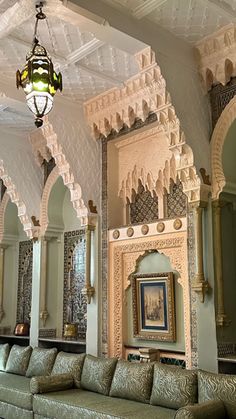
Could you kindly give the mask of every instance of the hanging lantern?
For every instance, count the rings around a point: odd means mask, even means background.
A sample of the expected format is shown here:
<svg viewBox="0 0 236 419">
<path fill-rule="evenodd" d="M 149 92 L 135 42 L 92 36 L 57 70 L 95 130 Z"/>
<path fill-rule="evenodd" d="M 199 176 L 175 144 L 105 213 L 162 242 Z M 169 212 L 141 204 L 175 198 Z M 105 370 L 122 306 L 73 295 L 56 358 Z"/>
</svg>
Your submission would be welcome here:
<svg viewBox="0 0 236 419">
<path fill-rule="evenodd" d="M 53 106 L 53 97 L 58 89 L 62 92 L 62 78 L 61 73 L 56 74 L 54 70 L 52 61 L 45 48 L 39 44 L 37 37 L 37 31 L 38 21 L 46 18 L 46 15 L 42 11 L 43 4 L 41 2 L 38 9 L 40 9 L 36 16 L 34 39 L 32 47 L 26 57 L 26 64 L 22 71 L 17 70 L 16 77 L 16 82 L 17 88 L 22 87 L 26 95 L 26 101 L 29 108 L 36 118 L 34 124 L 38 127 L 42 126 L 43 122 L 42 117 L 49 113 Z"/>
</svg>

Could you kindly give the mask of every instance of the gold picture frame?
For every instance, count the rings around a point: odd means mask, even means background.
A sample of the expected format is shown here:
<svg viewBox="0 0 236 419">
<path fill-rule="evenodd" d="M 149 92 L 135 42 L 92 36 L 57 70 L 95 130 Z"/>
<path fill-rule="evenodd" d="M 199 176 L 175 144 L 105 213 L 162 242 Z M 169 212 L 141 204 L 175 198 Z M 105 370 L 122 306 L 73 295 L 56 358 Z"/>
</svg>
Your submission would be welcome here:
<svg viewBox="0 0 236 419">
<path fill-rule="evenodd" d="M 132 294 L 133 316 L 133 328 L 135 338 L 150 340 L 176 342 L 175 311 L 174 286 L 174 280 L 172 271 L 166 273 L 144 274 L 134 274 L 132 277 Z"/>
</svg>

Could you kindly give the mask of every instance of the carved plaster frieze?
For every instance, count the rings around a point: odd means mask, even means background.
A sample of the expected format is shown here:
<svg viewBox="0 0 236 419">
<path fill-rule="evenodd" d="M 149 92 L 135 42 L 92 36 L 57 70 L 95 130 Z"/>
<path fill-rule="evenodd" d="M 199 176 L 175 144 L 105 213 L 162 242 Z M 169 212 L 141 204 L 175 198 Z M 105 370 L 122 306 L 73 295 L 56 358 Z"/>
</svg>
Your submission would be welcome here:
<svg viewBox="0 0 236 419">
<path fill-rule="evenodd" d="M 37 236 L 38 232 L 38 228 L 34 227 L 31 222 L 29 215 L 28 216 L 26 206 L 24 203 L 21 199 L 15 185 L 12 180 L 10 176 L 8 174 L 5 168 L 2 160 L 0 160 L 0 177 L 3 181 L 6 188 L 7 188 L 6 191 L 5 196 L 7 193 L 13 203 L 15 203 L 18 209 L 18 215 L 23 226 L 24 230 L 29 238 L 31 238 Z M 3 200 L 3 206 L 5 202 L 5 208 L 2 209 L 5 211 L 7 203 Z M 3 230 L 3 225 L 2 228 Z"/>
<path fill-rule="evenodd" d="M 8 194 L 6 193 L 5 193 L 2 200 L 1 199 L 0 206 L 0 244 L 3 240 L 4 234 L 4 225 L 5 213 L 7 205 L 10 199 Z"/>
<path fill-rule="evenodd" d="M 223 111 L 214 129 L 211 141 L 211 155 L 212 177 L 212 200 L 218 200 L 219 196 L 226 184 L 226 181 L 223 169 L 222 158 L 223 147 L 228 131 L 230 127 L 234 121 L 236 116 L 236 97 L 234 97 L 228 104 Z"/>
<path fill-rule="evenodd" d="M 209 91 L 214 84 L 220 83 L 224 85 L 230 80 L 230 78 L 236 75 L 236 24 L 231 24 L 224 27 L 218 31 L 200 41 L 196 45 L 196 51 L 199 64 L 199 71 L 206 90 Z"/>
<path fill-rule="evenodd" d="M 125 291 L 129 286 L 129 275 L 136 270 L 136 260 L 147 250 L 155 249 L 169 257 L 173 269 L 179 272 L 180 277 L 179 282 L 183 288 L 184 314 L 184 319 L 185 341 L 187 367 L 191 368 L 191 341 L 190 318 L 190 303 L 189 286 L 187 262 L 187 232 L 177 232 L 174 236 L 169 234 L 158 238 L 154 237 L 135 239 L 131 239 L 127 242 L 112 242 L 109 247 L 110 261 L 109 296 L 109 355 L 120 357 L 124 356 L 124 337 L 126 334 L 126 322 L 124 322 L 124 311 L 126 302 Z"/>
<path fill-rule="evenodd" d="M 55 167 L 49 175 L 45 185 L 44 188 L 41 201 L 40 208 L 40 217 L 41 235 L 44 236 L 47 229 L 49 221 L 48 218 L 48 203 L 50 194 L 53 187 L 55 183 L 59 176 L 59 172 L 57 166 L 55 166 Z"/>
<path fill-rule="evenodd" d="M 114 88 L 90 100 L 85 103 L 85 111 L 86 117 L 95 138 L 102 136 L 107 137 L 113 131 L 119 132 L 124 125 L 131 127 L 137 118 L 145 121 L 150 113 L 155 113 L 157 117 L 157 122 L 156 133 L 151 135 L 154 135 L 161 131 L 166 135 L 168 142 L 168 147 L 174 157 L 169 163 L 170 169 L 175 177 L 177 172 L 182 182 L 184 192 L 188 197 L 189 202 L 200 200 L 200 188 L 201 182 L 193 162 L 193 153 L 190 147 L 186 143 L 185 136 L 180 127 L 180 122 L 177 116 L 169 94 L 166 89 L 166 83 L 161 73 L 160 68 L 156 62 L 154 52 L 149 47 L 135 55 L 139 65 L 140 71 L 137 75 L 126 81 L 124 88 Z M 130 182 L 129 180 L 132 176 L 128 173 L 121 187 L 120 194 L 124 197 L 130 197 Z M 151 174 L 147 177 L 145 183 L 149 182 L 155 185 L 154 190 L 159 189 L 164 187 L 163 182 L 158 179 L 153 179 Z M 148 127 L 145 133 L 135 134 L 133 135 L 149 135 L 148 130 L 154 130 Z M 167 185 L 166 176 L 164 172 L 163 177 Z"/>
<path fill-rule="evenodd" d="M 45 137 L 47 146 L 51 153 L 51 155 L 55 160 L 58 170 L 59 175 L 61 176 L 65 185 L 70 191 L 70 195 L 72 204 L 77 214 L 78 218 L 80 218 L 82 226 L 88 224 L 88 210 L 86 207 L 82 198 L 82 193 L 80 185 L 74 181 L 74 176 L 71 170 L 69 162 L 68 162 L 60 144 L 57 135 L 53 129 L 53 125 L 46 119 L 44 124 L 41 130 L 44 137 Z"/>
</svg>

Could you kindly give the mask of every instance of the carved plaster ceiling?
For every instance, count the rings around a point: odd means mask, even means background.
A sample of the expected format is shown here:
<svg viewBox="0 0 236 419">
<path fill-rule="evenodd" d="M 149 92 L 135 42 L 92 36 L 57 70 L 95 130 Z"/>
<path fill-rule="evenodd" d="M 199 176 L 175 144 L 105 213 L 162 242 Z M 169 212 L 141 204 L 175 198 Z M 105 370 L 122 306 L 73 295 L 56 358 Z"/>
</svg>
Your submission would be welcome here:
<svg viewBox="0 0 236 419">
<path fill-rule="evenodd" d="M 148 19 L 170 31 L 175 35 L 182 38 L 191 43 L 195 43 L 204 37 L 209 35 L 228 24 L 236 21 L 236 0 L 103 0 L 107 3 L 123 12 L 128 13 L 134 18 L 139 20 L 144 18 Z"/>
<path fill-rule="evenodd" d="M 96 32 L 97 24 L 86 25 L 85 19 L 77 16 L 64 7 L 60 0 L 47 0 L 46 7 L 47 21 L 39 22 L 39 41 L 45 46 L 52 58 L 57 71 L 61 71 L 63 75 L 63 88 L 62 97 L 80 103 L 107 90 L 117 86 L 122 86 L 123 82 L 138 72 L 138 65 L 133 54 L 129 53 L 114 46 L 108 40 L 98 39 Z M 15 73 L 18 68 L 22 68 L 25 62 L 26 55 L 31 46 L 34 30 L 35 0 L 0 0 L 0 72 L 2 81 L 15 89 Z M 32 115 L 25 105 L 19 110 L 16 102 L 16 117 L 12 119 L 12 109 L 7 108 L 4 103 L 5 99 L 1 92 L 5 90 L 0 87 L 0 125 L 15 125 L 20 128 L 20 115 L 24 127 L 34 128 L 30 121 L 32 121 Z M 23 102 L 24 98 L 23 92 L 13 93 L 13 97 Z"/>
</svg>

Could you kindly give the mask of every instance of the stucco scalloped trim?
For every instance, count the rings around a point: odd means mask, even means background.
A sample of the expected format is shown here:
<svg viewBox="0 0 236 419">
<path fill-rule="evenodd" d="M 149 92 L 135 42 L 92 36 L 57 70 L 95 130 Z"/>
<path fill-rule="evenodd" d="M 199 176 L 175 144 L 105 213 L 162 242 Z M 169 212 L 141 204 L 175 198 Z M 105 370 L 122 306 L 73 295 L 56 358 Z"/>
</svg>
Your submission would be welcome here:
<svg viewBox="0 0 236 419">
<path fill-rule="evenodd" d="M 10 199 L 10 198 L 6 191 L 0 204 L 0 242 L 2 242 L 4 234 L 4 227 L 5 213 L 7 205 Z"/>
<path fill-rule="evenodd" d="M 44 235 L 47 229 L 49 221 L 48 218 L 48 204 L 51 191 L 56 181 L 60 175 L 57 166 L 52 170 L 52 171 L 48 177 L 44 187 L 40 207 L 40 217 L 41 235 Z"/>
<path fill-rule="evenodd" d="M 4 166 L 4 164 L 2 160 L 0 160 L 0 177 L 3 181 L 6 188 L 7 188 L 5 193 L 10 197 L 11 201 L 11 202 L 15 203 L 18 209 L 18 216 L 28 237 L 31 238 L 33 237 L 35 232 L 31 222 L 30 218 L 27 213 L 26 205 L 25 204 L 22 200 L 13 181 L 9 175 L 8 174 Z"/>
<path fill-rule="evenodd" d="M 82 197 L 82 193 L 81 186 L 74 180 L 74 176 L 71 169 L 69 162 L 68 162 L 60 144 L 57 135 L 54 130 L 52 124 L 46 119 L 44 124 L 41 129 L 44 136 L 46 140 L 46 144 L 51 153 L 52 156 L 55 160 L 58 169 L 58 173 L 62 178 L 65 186 L 69 188 L 70 192 L 70 196 L 72 204 L 76 212 L 78 217 L 83 225 L 87 224 L 88 214 L 88 210 L 84 203 Z"/>
<path fill-rule="evenodd" d="M 191 148 L 187 143 L 169 93 L 166 89 L 166 82 L 155 59 L 155 53 L 148 47 L 135 55 L 141 69 L 138 74 L 126 81 L 124 87 L 120 88 L 114 88 L 100 95 L 85 102 L 85 114 L 92 131 L 94 137 L 98 138 L 102 135 L 106 137 L 113 131 L 119 132 L 124 125 L 132 127 L 137 117 L 143 121 L 145 121 L 150 113 L 155 113 L 157 117 L 158 129 L 163 131 L 168 140 L 168 148 L 175 157 L 177 170 L 182 183 L 184 192 L 188 197 L 188 202 L 195 202 L 200 200 L 201 181 L 194 165 L 194 156 Z M 125 196 L 124 189 L 121 193 Z"/>
<path fill-rule="evenodd" d="M 223 146 L 229 129 L 236 117 L 236 97 L 234 97 L 228 104 L 225 108 L 216 124 L 212 137 L 211 142 L 211 154 L 212 176 L 212 199 L 214 200 L 218 199 L 226 183 L 226 180 L 224 174 L 222 162 L 222 156 Z"/>
</svg>

